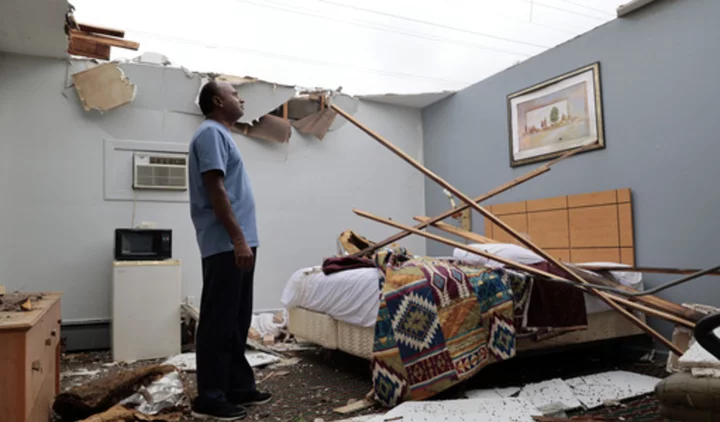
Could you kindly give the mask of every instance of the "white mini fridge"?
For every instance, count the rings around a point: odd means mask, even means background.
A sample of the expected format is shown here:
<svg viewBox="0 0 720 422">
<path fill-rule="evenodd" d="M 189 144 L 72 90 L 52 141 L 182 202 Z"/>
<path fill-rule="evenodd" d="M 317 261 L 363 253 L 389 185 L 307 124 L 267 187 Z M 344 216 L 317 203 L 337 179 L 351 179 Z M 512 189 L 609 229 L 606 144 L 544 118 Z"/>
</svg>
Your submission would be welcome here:
<svg viewBox="0 0 720 422">
<path fill-rule="evenodd" d="M 114 261 L 113 266 L 112 289 L 112 357 L 115 362 L 121 362 L 160 358 L 172 356 L 181 353 L 181 266 L 179 260 L 165 260 L 161 261 Z"/>
</svg>

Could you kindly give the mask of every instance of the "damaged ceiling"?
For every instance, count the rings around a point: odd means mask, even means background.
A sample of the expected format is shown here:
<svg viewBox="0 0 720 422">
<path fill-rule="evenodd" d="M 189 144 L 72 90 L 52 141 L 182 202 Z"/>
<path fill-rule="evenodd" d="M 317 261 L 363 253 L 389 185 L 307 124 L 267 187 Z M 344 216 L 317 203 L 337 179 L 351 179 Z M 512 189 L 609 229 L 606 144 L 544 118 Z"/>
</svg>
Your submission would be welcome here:
<svg viewBox="0 0 720 422">
<path fill-rule="evenodd" d="M 64 30 L 65 22 L 65 16 L 69 9 L 69 3 L 64 0 L 1 0 L 0 5 L 0 51 L 25 55 L 63 58 L 67 57 L 68 40 Z"/>
</svg>

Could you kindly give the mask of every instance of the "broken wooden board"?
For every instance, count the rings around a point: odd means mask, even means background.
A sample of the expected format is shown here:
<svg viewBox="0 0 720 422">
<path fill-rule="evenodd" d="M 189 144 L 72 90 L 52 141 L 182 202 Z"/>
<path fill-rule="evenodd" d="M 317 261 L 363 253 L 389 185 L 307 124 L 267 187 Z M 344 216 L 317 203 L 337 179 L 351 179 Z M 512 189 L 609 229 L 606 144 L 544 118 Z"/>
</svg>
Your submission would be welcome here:
<svg viewBox="0 0 720 422">
<path fill-rule="evenodd" d="M 365 399 L 363 399 L 338 408 L 334 409 L 334 412 L 341 414 L 348 414 L 358 412 L 372 407 L 376 404 L 372 402 Z"/>
<path fill-rule="evenodd" d="M 6 289 L 4 285 L 0 285 L 0 297 L 5 295 L 6 293 Z"/>
<path fill-rule="evenodd" d="M 137 87 L 129 81 L 122 70 L 115 63 L 108 63 L 73 74 L 72 76 L 76 90 L 85 110 L 89 111 L 93 109 L 103 112 L 111 110 L 133 101 L 136 95 Z"/>
</svg>

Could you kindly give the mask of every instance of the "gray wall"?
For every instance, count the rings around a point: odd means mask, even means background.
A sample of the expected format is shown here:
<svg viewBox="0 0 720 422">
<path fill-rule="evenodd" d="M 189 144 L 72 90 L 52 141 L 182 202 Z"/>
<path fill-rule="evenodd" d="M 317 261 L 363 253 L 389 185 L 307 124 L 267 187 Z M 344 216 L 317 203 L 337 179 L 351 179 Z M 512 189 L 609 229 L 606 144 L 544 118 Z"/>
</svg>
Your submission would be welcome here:
<svg viewBox="0 0 720 422">
<path fill-rule="evenodd" d="M 10 290 L 64 292 L 62 312 L 65 321 L 107 320 L 110 315 L 110 294 L 114 228 L 131 226 L 133 200 L 108 200 L 108 177 L 121 191 L 130 185 L 128 174 L 131 154 L 117 155 L 127 165 L 122 172 L 107 168 L 105 141 L 153 142 L 157 146 L 187 144 L 202 118 L 193 103 L 200 83 L 199 76 L 188 76 L 180 69 L 137 64 L 122 64 L 126 76 L 139 87 L 134 102 L 103 114 L 84 111 L 74 88 L 68 86 L 68 74 L 88 66 L 86 62 L 70 65 L 67 61 L 0 54 L 0 217 L 0 282 Z M 409 166 L 399 164 L 397 158 L 350 123 L 330 132 L 322 141 L 294 132 L 288 144 L 259 141 L 239 135 L 234 135 L 249 169 L 256 196 L 261 240 L 255 291 L 255 310 L 279 308 L 281 292 L 292 273 L 298 269 L 321 264 L 324 257 L 335 253 L 337 236 L 348 228 L 372 239 L 381 239 L 396 231 L 353 214 L 352 207 L 408 221 L 424 211 L 424 185 L 422 176 Z M 174 256 L 183 263 L 183 295 L 194 296 L 198 304 L 201 290 L 200 258 L 186 202 L 165 202 L 138 194 L 135 222 L 153 221 L 174 231 Z M 361 101 L 355 117 L 389 138 L 414 157 L 422 159 L 421 110 Z M 424 254 L 425 242 L 419 238 L 408 238 L 405 245 Z M 244 99 L 249 105 L 260 101 L 263 97 L 250 95 Z M 398 188 L 387 188 L 388 181 Z"/>
<path fill-rule="evenodd" d="M 717 222 L 720 199 L 718 186 L 720 146 L 718 109 L 720 52 L 719 0 L 677 0 L 657 2 L 625 18 L 616 20 L 472 86 L 443 101 L 423 110 L 425 157 L 428 167 L 470 196 L 475 197 L 531 170 L 541 164 L 510 168 L 509 161 L 506 95 L 596 61 L 600 62 L 607 149 L 582 154 L 560 163 L 550 172 L 493 199 L 488 204 L 622 188 L 633 189 L 636 250 L 636 264 L 646 266 L 707 267 L 719 263 L 720 227 Z M 694 302 L 720 306 L 718 279 L 705 278 L 659 295 L 677 302 Z M 448 208 L 448 201 L 436 184 L 428 180 L 426 184 L 426 208 L 429 215 L 436 215 Z M 429 240 L 427 252 L 431 255 L 447 254 L 451 249 Z M 645 275 L 646 286 L 658 285 L 669 278 Z M 473 230 L 482 234 L 484 220 L 474 212 Z M 671 327 L 652 319 L 653 324 L 669 336 Z"/>
</svg>

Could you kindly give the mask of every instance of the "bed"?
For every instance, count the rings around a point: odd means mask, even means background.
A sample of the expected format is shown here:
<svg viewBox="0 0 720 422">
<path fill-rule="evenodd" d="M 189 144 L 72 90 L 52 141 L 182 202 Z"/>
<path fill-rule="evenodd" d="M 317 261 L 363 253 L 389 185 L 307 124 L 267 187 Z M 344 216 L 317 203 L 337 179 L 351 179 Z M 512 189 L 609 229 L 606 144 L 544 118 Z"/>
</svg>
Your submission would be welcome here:
<svg viewBox="0 0 720 422">
<path fill-rule="evenodd" d="M 493 205 L 487 208 L 514 229 L 529 236 L 534 243 L 565 262 L 580 263 L 611 263 L 619 266 L 635 264 L 631 189 L 614 190 Z M 339 350 L 367 360 L 372 358 L 377 313 L 380 300 L 378 286 L 379 275 L 377 268 L 361 268 L 325 275 L 319 265 L 297 270 L 289 279 L 282 296 L 282 302 L 289 312 L 289 331 L 297 337 L 329 349 Z M 595 297 L 584 296 L 588 320 L 587 329 L 573 331 L 543 339 L 517 338 L 517 352 L 603 340 L 622 338 L 645 333 Z M 641 275 L 637 273 L 623 273 L 619 267 L 613 274 L 621 283 L 639 290 L 643 288 Z M 502 230 L 491 223 L 485 222 L 485 235 L 497 241 L 512 244 L 519 244 Z M 636 314 L 643 321 L 644 315 Z M 457 249 L 454 257 L 446 257 L 457 259 Z"/>
</svg>

